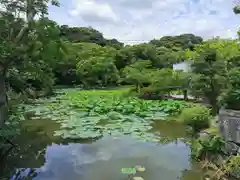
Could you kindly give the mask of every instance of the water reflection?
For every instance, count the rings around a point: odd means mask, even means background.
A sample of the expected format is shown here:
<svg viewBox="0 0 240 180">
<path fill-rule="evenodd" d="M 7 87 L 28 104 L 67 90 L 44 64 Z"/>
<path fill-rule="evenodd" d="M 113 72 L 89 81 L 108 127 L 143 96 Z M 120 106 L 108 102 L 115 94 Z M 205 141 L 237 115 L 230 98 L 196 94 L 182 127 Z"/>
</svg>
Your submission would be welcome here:
<svg viewBox="0 0 240 180">
<path fill-rule="evenodd" d="M 200 180 L 202 175 L 198 167 L 193 166 L 189 159 L 190 148 L 183 142 L 186 135 L 185 127 L 178 123 L 163 121 L 154 121 L 152 132 L 158 134 L 163 137 L 163 142 L 157 143 L 148 143 L 135 140 L 128 136 L 120 138 L 105 137 L 99 140 L 73 141 L 67 141 L 53 136 L 52 132 L 60 126 L 53 121 L 39 120 L 26 121 L 23 125 L 23 132 L 21 138 L 17 140 L 19 148 L 13 156 L 8 159 L 8 171 L 4 174 L 15 174 L 5 179 L 18 180 L 24 180 L 28 179 L 39 180 L 64 180 L 68 179 L 75 180 L 88 180 L 92 179 L 103 180 L 128 180 L 127 176 L 121 173 L 121 168 L 125 168 L 132 167 L 136 165 L 141 165 L 145 167 L 146 171 L 138 174 L 145 179 L 154 180 L 164 179 L 165 180 L 175 180 L 179 179 L 184 180 Z"/>
<path fill-rule="evenodd" d="M 156 144 L 137 141 L 126 136 L 118 139 L 114 139 L 110 137 L 106 137 L 92 144 L 77 144 L 73 143 L 66 145 L 53 144 L 48 146 L 44 155 L 45 163 L 40 167 L 35 169 L 32 179 L 37 180 L 63 180 L 67 179 L 76 180 L 88 180 L 93 179 L 104 180 L 108 179 L 123 180 L 127 178 L 124 174 L 121 173 L 121 168 L 126 167 L 131 167 L 137 165 L 141 165 L 145 167 L 146 171 L 141 173 L 141 175 L 144 179 L 159 180 L 159 178 L 168 180 L 176 180 L 182 177 L 182 180 L 188 180 L 197 179 L 196 175 L 201 179 L 201 174 L 194 173 L 195 171 L 189 161 L 189 149 L 187 145 L 180 141 L 160 146 L 156 146 Z M 23 178 L 31 170 L 27 169 L 20 173 Z M 25 162 L 26 165 L 32 162 L 30 160 Z M 16 180 L 14 176 L 10 180 Z"/>
</svg>

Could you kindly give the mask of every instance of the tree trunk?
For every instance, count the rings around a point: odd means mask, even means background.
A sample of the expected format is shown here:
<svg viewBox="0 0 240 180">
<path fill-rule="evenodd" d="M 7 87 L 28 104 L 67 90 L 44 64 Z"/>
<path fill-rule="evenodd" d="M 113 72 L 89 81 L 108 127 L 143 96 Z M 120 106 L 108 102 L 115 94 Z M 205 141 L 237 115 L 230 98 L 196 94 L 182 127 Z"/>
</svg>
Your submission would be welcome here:
<svg viewBox="0 0 240 180">
<path fill-rule="evenodd" d="M 5 82 L 6 78 L 5 73 L 1 72 L 0 77 L 0 127 L 1 129 L 6 121 L 7 121 L 8 117 L 8 102 L 6 88 L 6 80 Z"/>
<path fill-rule="evenodd" d="M 188 99 L 188 95 L 187 90 L 183 90 L 184 100 L 187 101 Z"/>
<path fill-rule="evenodd" d="M 212 108 L 212 112 L 211 110 L 213 116 L 217 115 L 219 110 L 219 107 L 217 103 L 217 97 L 213 96 L 214 97 L 209 98 L 209 104 L 210 104 Z"/>
</svg>

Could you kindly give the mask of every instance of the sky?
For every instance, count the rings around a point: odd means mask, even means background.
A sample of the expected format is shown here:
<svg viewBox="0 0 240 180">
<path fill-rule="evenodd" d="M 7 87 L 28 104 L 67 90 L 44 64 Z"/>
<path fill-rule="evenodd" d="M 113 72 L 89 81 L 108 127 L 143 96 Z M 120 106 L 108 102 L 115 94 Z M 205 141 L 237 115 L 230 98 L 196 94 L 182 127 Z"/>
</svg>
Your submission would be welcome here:
<svg viewBox="0 0 240 180">
<path fill-rule="evenodd" d="M 219 36 L 223 38 L 237 38 L 237 31 L 240 24 L 240 15 L 235 15 L 232 9 L 235 1 L 233 0 L 59 0 L 61 5 L 60 7 L 49 7 L 49 17 L 62 25 L 63 24 L 71 26 L 90 26 L 103 33 L 105 38 L 115 38 L 126 44 L 134 44 L 148 41 L 154 38 L 159 38 L 168 35 L 178 35 L 182 33 L 192 33 L 196 35 L 201 36 L 205 39 L 215 36 Z"/>
</svg>

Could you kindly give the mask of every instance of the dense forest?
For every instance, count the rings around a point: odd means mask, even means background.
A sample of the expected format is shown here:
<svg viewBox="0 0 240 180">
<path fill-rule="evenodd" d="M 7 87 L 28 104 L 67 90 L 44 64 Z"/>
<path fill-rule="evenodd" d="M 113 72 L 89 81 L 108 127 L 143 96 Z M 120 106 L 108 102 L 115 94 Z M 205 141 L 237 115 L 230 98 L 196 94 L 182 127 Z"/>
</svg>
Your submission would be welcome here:
<svg viewBox="0 0 240 180">
<path fill-rule="evenodd" d="M 184 96 L 186 101 L 188 97 L 187 94 L 200 98 L 208 103 L 211 110 L 211 115 L 216 115 L 222 106 L 232 109 L 240 110 L 239 90 L 240 82 L 240 48 L 239 39 L 228 39 L 214 38 L 206 40 L 199 36 L 189 33 L 172 36 L 165 36 L 154 39 L 147 43 L 132 45 L 125 45 L 116 39 L 106 39 L 102 33 L 91 27 L 70 27 L 67 25 L 60 25 L 47 17 L 48 1 L 38 1 L 34 4 L 29 0 L 26 5 L 19 1 L 0 0 L 6 9 L 0 12 L 0 113 L 0 128 L 3 130 L 11 125 L 17 125 L 13 121 L 11 114 L 13 111 L 12 107 L 14 104 L 26 102 L 30 100 L 53 95 L 55 87 L 61 86 L 68 87 L 79 87 L 84 89 L 108 88 L 129 85 L 133 87 L 130 91 L 138 96 L 150 99 L 154 96 L 161 100 L 174 91 L 180 91 Z M 191 72 L 178 71 L 173 70 L 173 65 L 180 62 L 186 62 L 190 64 L 191 68 Z M 27 18 L 17 17 L 18 12 L 25 13 Z M 6 139 L 9 135 L 4 130 L 0 135 Z M 234 12 L 238 14 L 238 8 L 234 8 Z M 59 5 L 55 0 L 52 5 Z M 38 14 L 40 18 L 35 19 Z"/>
<path fill-rule="evenodd" d="M 8 84 L 14 91 L 23 92 L 28 88 L 42 89 L 46 88 L 50 88 L 54 85 L 83 85 L 84 87 L 105 86 L 114 86 L 126 82 L 123 75 L 124 69 L 127 70 L 132 65 L 141 62 L 149 63 L 148 68 L 156 69 L 171 68 L 174 63 L 180 62 L 185 60 L 184 53 L 185 49 L 192 49 L 194 44 L 199 44 L 202 42 L 202 38 L 191 34 L 184 34 L 177 36 L 162 37 L 158 40 L 153 40 L 148 43 L 141 44 L 130 46 L 126 46 L 114 39 L 105 39 L 100 32 L 90 27 L 76 27 L 60 26 L 56 23 L 46 18 L 38 21 L 35 23 L 47 23 L 42 25 L 41 30 L 42 36 L 49 32 L 49 39 L 44 42 L 38 41 L 28 51 L 33 51 L 30 56 L 33 58 L 41 57 L 41 61 L 30 62 L 36 67 L 37 65 L 39 72 L 32 71 L 32 68 L 27 69 L 28 64 L 23 67 L 23 64 L 26 57 L 19 57 L 18 63 L 11 66 L 7 78 Z M 43 31 L 42 30 L 45 26 L 49 26 L 47 30 Z M 49 59 L 49 54 L 54 57 Z M 44 43 L 44 49 L 41 49 L 43 45 Z"/>
</svg>

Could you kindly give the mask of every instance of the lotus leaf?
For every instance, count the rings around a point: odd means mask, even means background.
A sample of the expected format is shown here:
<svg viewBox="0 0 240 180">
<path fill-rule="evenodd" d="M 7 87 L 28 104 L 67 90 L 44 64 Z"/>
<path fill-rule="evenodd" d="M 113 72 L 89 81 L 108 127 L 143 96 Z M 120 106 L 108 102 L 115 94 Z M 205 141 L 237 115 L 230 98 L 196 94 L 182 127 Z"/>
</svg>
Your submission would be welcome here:
<svg viewBox="0 0 240 180">
<path fill-rule="evenodd" d="M 41 99 L 35 104 L 20 106 L 18 107 L 19 111 L 32 112 L 34 112 L 31 119 L 50 119 L 59 122 L 61 125 L 59 130 L 54 133 L 55 136 L 60 136 L 63 138 L 94 138 L 109 135 L 116 137 L 126 134 L 130 134 L 134 138 L 141 140 L 156 142 L 160 141 L 157 134 L 150 133 L 152 120 L 164 120 L 166 116 L 178 113 L 180 113 L 183 108 L 190 106 L 188 103 L 180 101 L 167 101 L 149 100 L 147 101 L 139 99 L 135 97 L 124 97 L 120 94 L 114 92 L 115 90 L 108 91 L 104 93 L 101 91 L 91 91 L 69 90 L 65 90 L 59 91 L 57 97 L 48 99 Z"/>
</svg>

